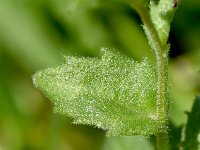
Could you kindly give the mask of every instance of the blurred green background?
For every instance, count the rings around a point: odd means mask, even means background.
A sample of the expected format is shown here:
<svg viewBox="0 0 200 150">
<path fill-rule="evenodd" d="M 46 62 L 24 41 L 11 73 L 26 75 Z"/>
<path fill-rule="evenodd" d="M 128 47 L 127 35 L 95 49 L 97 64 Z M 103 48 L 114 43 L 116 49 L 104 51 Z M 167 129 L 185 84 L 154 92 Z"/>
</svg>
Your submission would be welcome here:
<svg viewBox="0 0 200 150">
<path fill-rule="evenodd" d="M 101 47 L 105 47 L 114 48 L 138 60 L 148 56 L 155 63 L 155 59 L 149 47 L 141 26 L 140 19 L 132 9 L 116 0 L 10 0 L 0 0 L 0 150 L 122 150 L 125 146 L 125 149 L 130 150 L 134 149 L 139 150 L 145 149 L 149 150 L 153 149 L 151 143 L 146 139 L 140 136 L 132 137 L 120 137 L 109 138 L 105 137 L 105 132 L 99 129 L 92 127 L 72 124 L 72 119 L 52 113 L 52 104 L 38 90 L 33 87 L 31 76 L 38 70 L 47 67 L 56 66 L 62 63 L 64 54 L 76 54 L 86 56 L 98 56 Z M 200 94 L 200 1 L 196 0 L 182 0 L 173 22 L 169 41 L 171 45 L 169 69 L 169 78 L 170 78 L 172 106 L 170 111 L 172 123 L 177 127 L 186 122 L 185 111 L 189 111 L 194 100 L 194 96 Z"/>
</svg>

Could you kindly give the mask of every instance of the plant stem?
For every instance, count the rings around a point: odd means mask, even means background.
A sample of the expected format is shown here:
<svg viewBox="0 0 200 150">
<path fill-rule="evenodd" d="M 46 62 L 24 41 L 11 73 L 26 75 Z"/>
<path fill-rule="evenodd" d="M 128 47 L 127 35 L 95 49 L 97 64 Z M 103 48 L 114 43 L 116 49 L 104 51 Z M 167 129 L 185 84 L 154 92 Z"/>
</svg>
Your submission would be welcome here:
<svg viewBox="0 0 200 150">
<path fill-rule="evenodd" d="M 161 53 L 158 58 L 158 55 L 157 58 L 157 65 L 158 81 L 157 85 L 158 83 L 157 107 L 158 110 L 157 110 L 159 118 L 159 119 L 163 125 L 164 128 L 166 128 L 168 124 L 168 109 L 169 105 L 168 98 L 168 85 L 167 78 L 168 74 L 167 67 L 168 66 L 167 63 L 168 62 L 167 57 L 166 59 L 164 55 L 163 57 Z M 156 135 L 157 143 L 158 150 L 167 150 L 169 149 L 168 142 L 168 136 L 167 129 L 166 131 L 159 133 Z"/>
<path fill-rule="evenodd" d="M 168 139 L 167 127 L 168 123 L 168 109 L 169 105 L 168 96 L 168 58 L 167 56 L 168 48 L 167 44 L 163 46 L 159 37 L 156 29 L 151 19 L 148 9 L 141 5 L 133 5 L 134 9 L 137 11 L 141 18 L 144 24 L 144 29 L 146 33 L 149 43 L 151 47 L 154 51 L 156 56 L 157 72 L 158 77 L 157 86 L 157 113 L 158 118 L 162 125 L 160 128 L 161 128 L 161 132 L 157 133 L 156 137 L 157 143 L 157 149 L 160 150 L 169 150 Z"/>
<path fill-rule="evenodd" d="M 157 146 L 157 150 L 169 150 L 168 139 L 169 141 L 168 136 L 168 134 L 166 133 L 158 133 L 156 136 L 156 141 L 157 145 L 155 146 Z"/>
</svg>

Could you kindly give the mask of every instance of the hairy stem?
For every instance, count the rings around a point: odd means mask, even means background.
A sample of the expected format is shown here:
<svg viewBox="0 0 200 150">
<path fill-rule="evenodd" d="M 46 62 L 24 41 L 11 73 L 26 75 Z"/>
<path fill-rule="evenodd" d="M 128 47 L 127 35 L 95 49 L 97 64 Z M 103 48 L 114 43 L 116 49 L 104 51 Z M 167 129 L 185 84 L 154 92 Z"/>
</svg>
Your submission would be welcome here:
<svg viewBox="0 0 200 150">
<path fill-rule="evenodd" d="M 144 24 L 144 29 L 146 33 L 149 43 L 151 47 L 154 51 L 156 56 L 157 68 L 158 81 L 157 82 L 158 89 L 157 90 L 157 114 L 158 118 L 162 125 L 161 128 L 160 126 L 162 132 L 160 132 L 156 135 L 157 145 L 157 149 L 160 150 L 167 150 L 169 149 L 168 142 L 168 135 L 166 127 L 167 127 L 168 123 L 168 97 L 168 68 L 168 59 L 167 55 L 168 49 L 169 48 L 166 43 L 166 45 L 162 45 L 161 41 L 159 37 L 156 29 L 151 19 L 148 9 L 141 5 L 136 6 L 135 4 L 133 8 L 137 11 L 141 18 Z"/>
<path fill-rule="evenodd" d="M 162 45 L 157 33 L 156 29 L 155 29 L 153 24 L 150 18 L 149 14 L 144 11 L 139 12 L 144 24 L 144 28 L 146 33 L 148 37 L 149 44 L 150 44 L 152 49 L 154 50 L 156 57 L 158 81 L 157 82 L 158 89 L 157 90 L 157 115 L 159 119 L 159 121 L 164 125 L 160 127 L 162 128 L 166 128 L 167 124 L 168 112 L 168 88 L 167 90 L 168 85 L 167 81 L 168 71 L 167 72 L 168 61 L 166 52 L 167 50 Z M 168 134 L 166 129 L 165 131 L 161 132 L 156 135 L 157 145 L 157 149 L 160 150 L 168 150 Z"/>
</svg>

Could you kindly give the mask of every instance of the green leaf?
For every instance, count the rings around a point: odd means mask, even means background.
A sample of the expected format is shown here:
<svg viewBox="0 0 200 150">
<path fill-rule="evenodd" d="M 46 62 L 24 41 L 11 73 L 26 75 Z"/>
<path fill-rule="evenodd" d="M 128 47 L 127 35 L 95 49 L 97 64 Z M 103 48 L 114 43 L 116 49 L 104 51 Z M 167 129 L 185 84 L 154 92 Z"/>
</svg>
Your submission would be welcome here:
<svg viewBox="0 0 200 150">
<path fill-rule="evenodd" d="M 193 105 L 192 110 L 189 114 L 188 112 L 188 119 L 185 129 L 185 136 L 182 146 L 183 150 L 199 150 L 200 148 L 200 138 L 199 140 L 200 136 L 200 98 L 198 95 L 198 98 L 197 96 Z"/>
<path fill-rule="evenodd" d="M 157 117 L 156 98 L 157 89 L 156 82 L 157 79 L 155 70 L 146 59 L 139 63 L 128 57 L 113 51 L 106 49 L 101 49 L 101 58 L 96 58 L 72 56 L 65 56 L 65 64 L 59 66 L 54 68 L 47 68 L 36 73 L 33 77 L 33 81 L 36 87 L 40 89 L 54 104 L 54 111 L 57 113 L 66 115 L 74 119 L 74 123 L 81 124 L 94 125 L 107 131 L 107 136 L 126 135 L 148 135 L 157 133 L 161 127 Z"/>
<path fill-rule="evenodd" d="M 139 13 L 140 17 L 144 16 L 144 14 L 147 15 L 146 13 L 150 13 L 150 18 L 154 25 L 160 40 L 163 45 L 165 45 L 167 42 L 169 34 L 170 28 L 170 24 L 173 18 L 177 7 L 180 2 L 177 0 L 120 0 L 123 2 L 129 5 Z M 145 25 L 144 24 L 144 29 L 147 30 Z M 166 49 L 169 50 L 169 48 L 167 45 Z M 145 32 L 147 32 L 146 34 L 149 32 L 147 31 Z M 143 15 L 141 14 L 143 13 Z M 142 10 L 142 13 L 141 12 Z"/>
<path fill-rule="evenodd" d="M 158 2 L 154 0 L 151 0 L 150 3 L 150 14 L 152 21 L 153 22 L 155 27 L 157 31 L 162 44 L 165 45 L 168 39 L 170 28 L 170 24 L 174 16 L 175 10 L 176 10 L 178 1 L 174 0 L 161 0 Z"/>
</svg>

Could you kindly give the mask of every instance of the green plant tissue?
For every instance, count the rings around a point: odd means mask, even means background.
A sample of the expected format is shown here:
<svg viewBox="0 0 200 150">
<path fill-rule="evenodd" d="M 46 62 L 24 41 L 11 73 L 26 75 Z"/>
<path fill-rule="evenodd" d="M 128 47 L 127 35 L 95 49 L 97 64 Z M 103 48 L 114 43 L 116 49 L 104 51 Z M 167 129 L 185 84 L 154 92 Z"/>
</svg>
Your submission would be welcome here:
<svg viewBox="0 0 200 150">
<path fill-rule="evenodd" d="M 155 68 L 151 66 L 149 62 L 145 57 L 142 62 L 138 62 L 113 50 L 102 48 L 100 58 L 83 57 L 75 56 L 65 56 L 65 64 L 55 67 L 45 69 L 37 72 L 33 77 L 33 83 L 38 88 L 51 100 L 54 105 L 54 109 L 55 113 L 66 115 L 74 119 L 74 123 L 81 124 L 93 125 L 99 128 L 106 130 L 108 136 L 127 135 L 143 135 L 148 136 L 157 133 L 160 128 L 160 124 L 158 120 L 156 104 L 157 84 L 157 78 Z"/>
</svg>

